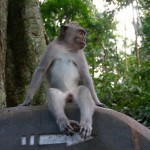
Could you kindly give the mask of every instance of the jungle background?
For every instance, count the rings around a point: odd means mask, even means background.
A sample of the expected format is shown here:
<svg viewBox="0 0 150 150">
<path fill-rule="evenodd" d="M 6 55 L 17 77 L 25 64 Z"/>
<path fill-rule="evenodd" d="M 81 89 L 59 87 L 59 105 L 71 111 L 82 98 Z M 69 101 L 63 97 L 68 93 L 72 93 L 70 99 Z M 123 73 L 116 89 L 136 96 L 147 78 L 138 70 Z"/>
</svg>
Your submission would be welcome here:
<svg viewBox="0 0 150 150">
<path fill-rule="evenodd" d="M 106 2 L 105 9 L 102 13 L 98 11 L 92 0 L 46 0 L 43 2 L 36 0 L 0 0 L 0 107 L 12 107 L 22 103 L 33 73 L 39 62 L 41 55 L 44 51 L 47 44 L 57 36 L 61 25 L 70 21 L 78 21 L 87 31 L 87 46 L 85 50 L 86 57 L 88 61 L 91 75 L 93 79 L 98 98 L 110 108 L 126 114 L 132 117 L 144 125 L 148 127 L 150 126 L 150 0 L 103 0 Z M 124 36 L 120 36 L 115 32 L 118 23 L 115 18 L 115 14 L 128 6 L 132 7 L 133 11 L 131 15 L 133 19 L 133 23 L 135 38 L 136 39 L 132 40 L 126 35 L 126 25 L 124 25 Z M 34 98 L 32 105 L 43 104 L 46 100 L 44 87 L 43 84 Z M 118 46 L 118 37 L 123 42 L 122 47 Z M 112 3 L 115 7 L 112 9 L 109 7 Z"/>
</svg>

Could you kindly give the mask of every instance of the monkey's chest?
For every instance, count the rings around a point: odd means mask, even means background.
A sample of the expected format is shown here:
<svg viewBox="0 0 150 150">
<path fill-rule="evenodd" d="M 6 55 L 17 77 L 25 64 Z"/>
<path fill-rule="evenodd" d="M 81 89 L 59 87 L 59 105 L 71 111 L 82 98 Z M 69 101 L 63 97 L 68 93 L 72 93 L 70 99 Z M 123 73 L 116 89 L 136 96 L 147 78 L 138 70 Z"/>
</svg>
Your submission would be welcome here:
<svg viewBox="0 0 150 150">
<path fill-rule="evenodd" d="M 50 81 L 51 87 L 61 89 L 64 91 L 68 90 L 72 90 L 78 86 L 80 77 L 79 78 L 79 73 L 76 65 L 71 59 L 65 58 L 57 58 L 53 63 L 50 69 Z"/>
</svg>

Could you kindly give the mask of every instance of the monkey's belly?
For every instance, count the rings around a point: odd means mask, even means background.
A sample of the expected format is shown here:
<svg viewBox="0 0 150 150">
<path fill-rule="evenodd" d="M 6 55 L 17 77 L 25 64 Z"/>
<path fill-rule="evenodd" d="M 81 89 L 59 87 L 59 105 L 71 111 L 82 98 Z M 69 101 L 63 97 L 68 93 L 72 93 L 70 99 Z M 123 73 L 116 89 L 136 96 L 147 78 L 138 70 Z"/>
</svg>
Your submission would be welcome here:
<svg viewBox="0 0 150 150">
<path fill-rule="evenodd" d="M 59 59 L 55 61 L 51 69 L 50 70 L 50 87 L 59 89 L 63 91 L 71 91 L 73 90 L 78 86 L 79 82 L 79 73 L 77 68 L 75 64 L 70 60 L 63 60 Z"/>
</svg>

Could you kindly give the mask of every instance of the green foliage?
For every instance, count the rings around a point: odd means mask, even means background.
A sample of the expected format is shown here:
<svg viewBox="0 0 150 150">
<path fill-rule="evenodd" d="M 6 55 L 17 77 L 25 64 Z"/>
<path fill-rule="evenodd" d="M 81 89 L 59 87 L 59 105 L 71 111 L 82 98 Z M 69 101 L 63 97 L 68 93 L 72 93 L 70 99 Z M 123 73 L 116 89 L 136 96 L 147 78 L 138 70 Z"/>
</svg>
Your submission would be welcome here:
<svg viewBox="0 0 150 150">
<path fill-rule="evenodd" d="M 150 113 L 150 103 L 149 99 L 150 95 L 149 90 L 150 92 L 150 87 L 148 84 L 150 80 L 150 79 L 147 73 L 148 73 L 146 68 L 146 71 L 143 67 L 143 69 L 139 71 L 133 66 L 131 66 L 130 71 L 132 71 L 128 73 L 128 78 L 124 79 L 124 81 L 121 85 L 121 87 L 119 87 L 121 90 L 117 89 L 119 88 L 117 87 L 115 87 L 115 95 L 122 94 L 118 97 L 122 99 L 116 99 L 118 100 L 113 102 L 117 105 L 113 107 L 116 108 L 129 115 L 133 117 L 142 123 L 146 125 L 146 124 L 149 125 L 150 121 L 149 115 Z M 133 61 L 132 64 L 134 63 Z M 142 65 L 144 65 L 143 63 Z"/>
<path fill-rule="evenodd" d="M 88 34 L 87 39 L 87 47 L 85 50 L 86 55 L 89 65 L 91 74 L 94 81 L 96 91 L 99 99 L 111 108 L 115 109 L 124 113 L 134 118 L 145 125 L 150 126 L 150 75 L 150 61 L 149 63 L 150 55 L 149 49 L 150 41 L 150 27 L 149 8 L 150 3 L 146 0 L 141 4 L 138 5 L 144 13 L 142 17 L 142 23 L 143 27 L 140 29 L 143 33 L 142 38 L 142 44 L 140 48 L 140 59 L 141 57 L 140 67 L 137 67 L 137 61 L 135 53 L 128 55 L 121 51 L 117 49 L 117 44 L 116 35 L 113 33 L 116 29 L 116 22 L 114 18 L 115 11 L 111 11 L 107 8 L 103 13 L 98 13 L 95 7 L 90 0 L 65 0 L 61 1 L 57 0 L 47 0 L 39 6 L 40 7 L 46 30 L 51 39 L 52 39 L 56 36 L 58 31 L 58 27 L 62 24 L 71 21 L 77 21 L 83 26 L 87 29 Z M 129 0 L 105 0 L 110 3 L 114 3 L 118 5 L 118 10 L 130 4 L 132 2 Z M 134 45 L 129 47 L 134 51 Z"/>
<path fill-rule="evenodd" d="M 90 1 L 91 0 L 61 0 L 63 1 L 57 0 L 45 0 L 45 2 L 43 3 L 41 3 L 40 7 L 42 16 L 46 30 L 49 36 L 52 38 L 58 34 L 56 34 L 58 31 L 58 27 L 62 24 L 71 21 L 75 20 L 82 24 L 85 22 L 88 22 L 90 15 L 92 11 L 92 6 L 93 8 L 94 7 Z M 91 7 L 89 7 L 90 5 Z M 82 20 L 83 18 L 83 22 Z"/>
<path fill-rule="evenodd" d="M 141 6 L 142 8 L 143 10 L 144 8 L 143 14 L 144 12 L 144 16 L 141 17 L 142 21 L 142 26 L 143 24 L 142 28 L 143 34 L 142 39 L 142 43 L 141 50 L 142 56 L 140 57 L 145 58 L 149 60 L 150 60 L 150 50 L 149 52 L 150 46 L 150 1 L 148 0 L 144 0 Z"/>
<path fill-rule="evenodd" d="M 122 9 L 120 8 L 125 7 L 129 5 L 130 3 L 131 5 L 132 0 L 106 0 L 106 2 L 109 2 L 107 3 L 118 5 L 118 9 Z"/>
</svg>

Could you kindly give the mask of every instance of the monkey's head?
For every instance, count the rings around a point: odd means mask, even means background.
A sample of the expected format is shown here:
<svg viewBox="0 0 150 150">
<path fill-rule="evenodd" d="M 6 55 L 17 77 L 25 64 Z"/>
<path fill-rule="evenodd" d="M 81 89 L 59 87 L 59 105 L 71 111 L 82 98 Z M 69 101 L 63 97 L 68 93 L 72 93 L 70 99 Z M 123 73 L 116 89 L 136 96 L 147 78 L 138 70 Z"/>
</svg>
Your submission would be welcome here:
<svg viewBox="0 0 150 150">
<path fill-rule="evenodd" d="M 59 33 L 58 39 L 64 42 L 65 42 L 66 45 L 67 43 L 67 47 L 68 45 L 71 49 L 78 50 L 83 49 L 86 45 L 86 30 L 84 28 L 80 27 L 78 23 L 69 23 L 69 24 L 61 26 L 60 31 L 60 35 Z"/>
</svg>

